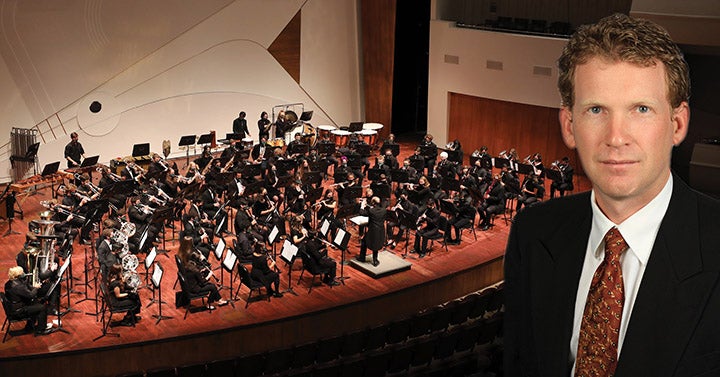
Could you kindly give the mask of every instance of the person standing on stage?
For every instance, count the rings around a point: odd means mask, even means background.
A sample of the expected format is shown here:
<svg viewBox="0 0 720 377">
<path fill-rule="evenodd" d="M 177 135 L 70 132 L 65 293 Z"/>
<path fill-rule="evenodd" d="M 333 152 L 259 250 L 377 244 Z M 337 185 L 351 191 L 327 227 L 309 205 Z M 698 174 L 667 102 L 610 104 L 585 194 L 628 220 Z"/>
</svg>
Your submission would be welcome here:
<svg viewBox="0 0 720 377">
<path fill-rule="evenodd" d="M 233 133 L 237 134 L 241 134 L 243 138 L 252 136 L 249 131 L 247 126 L 246 113 L 243 111 L 239 113 L 239 117 L 233 121 Z"/>
<path fill-rule="evenodd" d="M 377 266 L 380 264 L 378 258 L 378 251 L 382 248 L 386 238 L 385 229 L 385 225 L 386 209 L 380 206 L 381 201 L 379 197 L 373 196 L 370 201 L 370 207 L 365 200 L 361 204 L 360 214 L 364 216 L 368 216 L 368 222 L 365 235 L 361 241 L 360 253 L 357 258 L 358 261 L 365 263 L 367 248 L 371 249 L 373 254 L 372 266 Z"/>
<path fill-rule="evenodd" d="M 270 120 L 268 118 L 268 113 L 264 111 L 260 114 L 260 118 L 257 123 L 258 125 L 258 132 L 259 130 L 258 137 L 260 139 L 265 138 L 265 140 L 269 140 L 271 124 Z"/>
<path fill-rule="evenodd" d="M 85 157 L 84 156 L 85 151 L 84 150 L 81 143 L 78 141 L 79 137 L 75 131 L 70 134 L 72 140 L 65 146 L 64 153 L 64 157 L 67 161 L 67 168 L 79 167 L 82 161 Z"/>
</svg>

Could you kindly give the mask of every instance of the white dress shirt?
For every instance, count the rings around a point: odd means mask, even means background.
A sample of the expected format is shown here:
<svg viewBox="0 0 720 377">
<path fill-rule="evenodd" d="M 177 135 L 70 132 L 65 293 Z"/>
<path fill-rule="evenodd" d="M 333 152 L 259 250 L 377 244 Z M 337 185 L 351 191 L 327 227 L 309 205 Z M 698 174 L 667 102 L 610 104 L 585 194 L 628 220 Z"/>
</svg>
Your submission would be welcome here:
<svg viewBox="0 0 720 377">
<path fill-rule="evenodd" d="M 669 179 L 659 194 L 645 206 L 620 224 L 615 224 L 607 218 L 596 204 L 594 190 L 591 194 L 591 204 L 593 216 L 592 225 L 587 245 L 583 267 L 577 291 L 572 336 L 570 346 L 570 356 L 573 366 L 571 375 L 574 375 L 580 329 L 587 298 L 594 273 L 604 258 L 604 236 L 613 226 L 617 227 L 630 248 L 621 255 L 621 260 L 625 299 L 619 333 L 618 350 L 618 360 L 621 351 L 625 335 L 640 284 L 652 250 L 662 220 L 668 207 L 671 198 L 673 183 L 671 174 Z"/>
</svg>

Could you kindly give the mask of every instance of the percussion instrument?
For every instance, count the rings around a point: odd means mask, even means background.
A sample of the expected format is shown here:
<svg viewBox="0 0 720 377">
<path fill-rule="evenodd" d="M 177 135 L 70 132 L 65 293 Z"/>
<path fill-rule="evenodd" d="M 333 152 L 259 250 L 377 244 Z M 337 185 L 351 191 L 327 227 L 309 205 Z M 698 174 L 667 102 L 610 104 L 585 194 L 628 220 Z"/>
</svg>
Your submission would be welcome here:
<svg viewBox="0 0 720 377">
<path fill-rule="evenodd" d="M 297 132 L 301 134 L 303 143 L 307 144 L 311 147 L 315 145 L 316 137 L 315 129 L 311 124 L 301 122 L 301 124 L 299 124 L 285 134 L 285 141 L 287 145 L 294 140 L 294 136 Z"/>
<path fill-rule="evenodd" d="M 248 149 L 252 147 L 254 143 L 253 139 L 249 137 L 246 137 L 241 139 L 241 142 L 243 146 L 243 148 Z"/>
<path fill-rule="evenodd" d="M 279 147 L 281 148 L 285 146 L 285 140 L 282 138 L 273 138 L 267 142 L 267 144 L 273 147 Z"/>
<path fill-rule="evenodd" d="M 334 142 L 337 147 L 342 147 L 347 145 L 349 141 L 349 136 L 351 132 L 343 130 L 335 130 L 331 131 L 332 136 L 333 134 Z"/>
<path fill-rule="evenodd" d="M 361 130 L 354 133 L 357 134 L 359 139 L 361 138 L 366 144 L 370 145 L 374 145 L 377 139 L 377 131 L 373 130 L 365 129 Z"/>
<path fill-rule="evenodd" d="M 378 123 L 364 123 L 363 126 L 363 130 L 371 130 L 378 131 L 384 127 L 382 124 Z"/>
<path fill-rule="evenodd" d="M 319 135 L 320 136 L 325 137 L 326 135 L 329 136 L 332 131 L 337 129 L 335 128 L 337 127 L 330 125 L 320 125 L 318 126 L 317 127 Z"/>
<path fill-rule="evenodd" d="M 285 113 L 285 119 L 287 123 L 292 125 L 296 124 L 298 120 L 298 116 L 297 115 L 294 111 L 290 110 L 286 110 Z"/>
</svg>

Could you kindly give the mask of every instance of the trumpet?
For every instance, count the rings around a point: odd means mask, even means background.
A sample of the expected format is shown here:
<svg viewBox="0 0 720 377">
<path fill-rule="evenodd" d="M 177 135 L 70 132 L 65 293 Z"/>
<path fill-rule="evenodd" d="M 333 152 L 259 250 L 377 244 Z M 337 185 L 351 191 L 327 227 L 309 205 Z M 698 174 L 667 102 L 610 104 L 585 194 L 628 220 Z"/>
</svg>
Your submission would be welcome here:
<svg viewBox="0 0 720 377">
<path fill-rule="evenodd" d="M 155 209 L 144 204 L 140 204 L 138 209 L 142 212 L 146 214 L 153 214 L 155 210 Z"/>
<path fill-rule="evenodd" d="M 142 195 L 146 195 L 149 201 L 152 202 L 153 202 L 161 206 L 163 206 L 165 205 L 167 200 L 164 200 L 156 197 L 150 194 L 144 194 Z M 158 188 L 159 192 L 161 192 L 160 188 L 159 190 Z"/>
</svg>

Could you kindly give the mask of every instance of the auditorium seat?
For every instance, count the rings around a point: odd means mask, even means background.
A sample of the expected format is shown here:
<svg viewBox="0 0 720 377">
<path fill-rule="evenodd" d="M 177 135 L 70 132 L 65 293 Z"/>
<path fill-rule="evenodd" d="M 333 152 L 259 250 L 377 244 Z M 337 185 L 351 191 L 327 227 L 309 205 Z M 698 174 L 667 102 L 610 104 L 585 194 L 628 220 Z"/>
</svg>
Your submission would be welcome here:
<svg viewBox="0 0 720 377">
<path fill-rule="evenodd" d="M 435 350 L 437 335 L 428 335 L 411 341 L 410 343 L 412 347 L 412 359 L 410 363 L 411 368 L 415 368 L 427 366 L 431 363 Z"/>
<path fill-rule="evenodd" d="M 254 354 L 242 356 L 236 359 L 236 375 L 241 375 L 245 377 L 250 377 L 257 376 L 261 375 L 265 368 L 265 355 L 261 353 Z"/>
<path fill-rule="evenodd" d="M 401 344 L 392 346 L 391 351 L 391 356 L 387 368 L 387 373 L 390 375 L 396 374 L 401 375 L 409 369 L 412 360 L 413 354 L 413 345 L 409 342 Z"/>
<path fill-rule="evenodd" d="M 363 376 L 369 377 L 384 376 L 388 368 L 391 356 L 391 352 L 387 349 L 383 349 L 368 353 L 365 359 L 364 367 L 364 371 Z"/>
<path fill-rule="evenodd" d="M 270 351 L 266 354 L 265 359 L 265 364 L 264 373 L 265 375 L 274 373 L 283 372 L 289 369 L 291 364 L 292 358 L 292 349 L 284 348 Z"/>
<path fill-rule="evenodd" d="M 484 316 L 487 311 L 487 309 L 490 298 L 496 289 L 493 287 L 484 290 L 478 294 L 476 299 L 475 304 L 469 314 L 469 318 L 480 318 Z"/>
<path fill-rule="evenodd" d="M 504 304 L 504 292 L 502 283 L 497 286 L 495 290 L 490 292 L 488 300 L 487 312 L 492 313 L 501 310 Z"/>
<path fill-rule="evenodd" d="M 387 332 L 388 328 L 387 325 L 380 325 L 373 327 L 369 328 L 366 332 L 365 337 L 363 348 L 364 351 L 369 351 L 381 348 L 385 345 Z"/>
<path fill-rule="evenodd" d="M 174 367 L 160 367 L 156 368 L 150 369 L 145 372 L 146 377 L 175 377 L 176 375 L 176 371 Z"/>
<path fill-rule="evenodd" d="M 413 317 L 409 337 L 414 338 L 426 335 L 430 332 L 431 326 L 435 313 L 433 309 L 427 309 L 422 311 Z"/>
<path fill-rule="evenodd" d="M 455 350 L 456 343 L 458 338 L 458 328 L 451 330 L 444 333 L 440 334 L 436 344 L 435 351 L 433 358 L 437 360 L 441 360 L 449 357 L 453 355 Z"/>
<path fill-rule="evenodd" d="M 317 363 L 324 363 L 332 361 L 337 359 L 340 354 L 342 349 L 344 336 L 342 335 L 333 337 L 319 340 L 317 343 L 316 360 Z"/>
<path fill-rule="evenodd" d="M 176 368 L 176 375 L 179 377 L 195 377 L 212 376 L 207 373 L 206 365 L 203 363 L 199 364 L 191 364 L 180 366 Z"/>
<path fill-rule="evenodd" d="M 452 312 L 456 303 L 452 301 L 445 304 L 438 306 L 435 310 L 435 315 L 432 320 L 430 328 L 430 332 L 444 331 L 449 326 Z"/>
<path fill-rule="evenodd" d="M 449 324 L 453 326 L 459 325 L 463 323 L 468 319 L 471 308 L 475 305 L 475 297 L 472 295 L 468 295 L 463 298 L 455 300 L 454 308 L 451 313 L 450 318 Z"/>
<path fill-rule="evenodd" d="M 314 341 L 293 347 L 292 356 L 291 368 L 296 369 L 303 368 L 315 363 L 317 351 L 318 342 Z"/>
<path fill-rule="evenodd" d="M 487 345 L 493 342 L 496 338 L 500 336 L 502 328 L 503 318 L 502 314 L 498 314 L 484 321 L 484 323 L 480 330 L 480 332 L 476 342 L 477 345 Z"/>
<path fill-rule="evenodd" d="M 342 363 L 340 372 L 340 376 L 345 377 L 362 377 L 366 375 L 364 373 L 365 369 L 365 360 L 364 356 L 360 355 L 346 360 Z"/>
<path fill-rule="evenodd" d="M 342 367 L 342 363 L 337 360 L 334 361 L 317 365 L 313 371 L 313 377 L 339 377 L 341 372 Z"/>
<path fill-rule="evenodd" d="M 393 322 L 389 324 L 386 339 L 386 344 L 393 344 L 403 342 L 409 337 L 411 324 L 413 320 L 410 316 Z"/>
<path fill-rule="evenodd" d="M 480 333 L 485 324 L 483 320 L 479 318 L 479 320 L 470 321 L 458 328 L 462 330 L 459 333 L 455 347 L 455 352 L 458 353 L 469 351 L 472 352 L 479 338 Z"/>
<path fill-rule="evenodd" d="M 210 362 L 206 365 L 207 371 L 207 376 L 218 377 L 234 377 L 235 373 L 236 365 L 235 366 L 236 359 L 224 359 L 222 360 L 215 360 Z"/>
<path fill-rule="evenodd" d="M 363 351 L 364 343 L 365 336 L 366 332 L 363 328 L 346 334 L 343 338 L 343 342 L 341 352 L 341 357 L 349 357 L 357 354 Z"/>
</svg>

